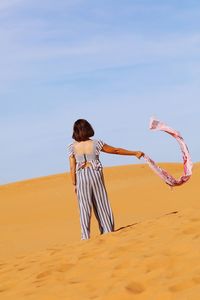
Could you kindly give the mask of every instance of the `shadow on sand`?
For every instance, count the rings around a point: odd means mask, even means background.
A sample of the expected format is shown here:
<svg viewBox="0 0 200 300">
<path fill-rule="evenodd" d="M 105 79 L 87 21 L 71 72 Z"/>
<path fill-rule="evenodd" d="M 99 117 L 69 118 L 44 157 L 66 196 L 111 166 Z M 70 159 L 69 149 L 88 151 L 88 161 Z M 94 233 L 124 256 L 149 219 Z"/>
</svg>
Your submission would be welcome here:
<svg viewBox="0 0 200 300">
<path fill-rule="evenodd" d="M 131 227 L 140 223 L 143 223 L 142 222 L 138 222 L 124 226 L 121 227 L 113 231 L 116 232 L 122 230 L 126 228 L 127 228 Z M 160 216 L 159 217 L 159 218 L 167 215 L 177 214 L 179 212 L 177 211 L 173 211 L 168 213 L 167 213 Z"/>
</svg>

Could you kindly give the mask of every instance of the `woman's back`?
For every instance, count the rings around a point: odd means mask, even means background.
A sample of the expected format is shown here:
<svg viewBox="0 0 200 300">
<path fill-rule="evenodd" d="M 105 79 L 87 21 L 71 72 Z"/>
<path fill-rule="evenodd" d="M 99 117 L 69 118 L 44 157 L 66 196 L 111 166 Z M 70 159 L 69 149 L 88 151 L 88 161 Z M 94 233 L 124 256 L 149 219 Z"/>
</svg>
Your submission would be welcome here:
<svg viewBox="0 0 200 300">
<path fill-rule="evenodd" d="M 96 159 L 100 152 L 104 144 L 105 143 L 101 140 L 99 140 L 93 139 L 95 140 L 90 139 L 86 141 L 76 142 L 78 141 L 76 141 L 68 145 L 68 152 L 69 156 L 72 155 L 74 155 L 76 159 L 78 159 L 79 162 L 86 154 L 87 157 L 91 157 L 92 159 Z"/>
<path fill-rule="evenodd" d="M 94 146 L 94 140 L 90 139 L 90 140 L 78 142 L 74 142 L 74 149 L 77 155 L 90 154 L 94 153 L 93 152 Z"/>
<path fill-rule="evenodd" d="M 89 162 L 93 162 L 93 167 L 98 168 L 102 168 L 102 165 L 100 164 L 99 157 L 100 152 L 104 144 L 105 143 L 101 140 L 94 139 L 87 139 L 89 140 L 78 142 L 76 141 L 68 145 L 68 152 L 69 156 L 72 155 L 74 155 L 77 164 L 76 166 L 76 170 L 78 170 L 82 165 L 84 163 L 87 161 Z"/>
</svg>

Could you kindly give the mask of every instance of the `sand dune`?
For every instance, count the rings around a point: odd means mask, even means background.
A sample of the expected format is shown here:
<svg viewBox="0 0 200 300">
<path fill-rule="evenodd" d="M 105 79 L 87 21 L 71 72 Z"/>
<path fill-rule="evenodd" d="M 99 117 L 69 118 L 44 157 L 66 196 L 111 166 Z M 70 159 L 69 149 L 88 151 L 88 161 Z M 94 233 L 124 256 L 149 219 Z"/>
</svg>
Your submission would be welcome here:
<svg viewBox="0 0 200 300">
<path fill-rule="evenodd" d="M 0 233 L 1 237 L 0 246 L 0 300 L 21 300 L 25 299 L 36 300 L 84 300 L 88 299 L 117 300 L 141 299 L 150 300 L 200 300 L 200 198 L 199 194 L 200 164 L 196 163 L 194 167 L 194 173 L 190 181 L 181 187 L 177 187 L 172 191 L 145 165 L 134 165 L 106 168 L 104 170 L 108 193 L 115 217 L 116 231 L 100 236 L 96 220 L 92 218 L 92 238 L 88 241 L 80 241 L 79 215 L 76 199 L 72 189 L 69 173 L 51 176 L 0 186 L 0 208 L 1 220 Z M 182 166 L 178 164 L 161 164 L 178 177 L 182 172 Z"/>
</svg>

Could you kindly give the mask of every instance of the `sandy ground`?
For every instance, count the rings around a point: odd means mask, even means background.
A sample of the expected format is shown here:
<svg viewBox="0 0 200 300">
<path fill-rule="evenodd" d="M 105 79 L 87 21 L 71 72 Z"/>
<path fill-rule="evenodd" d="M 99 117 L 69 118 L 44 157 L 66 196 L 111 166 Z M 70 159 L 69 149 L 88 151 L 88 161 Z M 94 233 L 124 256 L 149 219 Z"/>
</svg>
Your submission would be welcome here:
<svg viewBox="0 0 200 300">
<path fill-rule="evenodd" d="M 114 300 L 144 299 L 149 300 L 200 300 L 200 194 L 199 190 L 200 174 L 200 162 L 194 165 L 192 178 L 188 183 L 171 191 L 169 187 L 144 164 L 104 168 L 105 180 L 110 202 L 114 212 L 116 231 L 100 236 L 96 220 L 92 217 L 91 232 L 91 239 L 87 241 L 80 241 L 80 231 L 78 207 L 76 198 L 72 188 L 69 174 L 62 174 L 29 180 L 6 185 L 0 187 L 0 299 L 5 300 L 87 300 L 91 299 Z M 182 172 L 182 165 L 176 164 L 160 164 L 178 177 Z"/>
</svg>

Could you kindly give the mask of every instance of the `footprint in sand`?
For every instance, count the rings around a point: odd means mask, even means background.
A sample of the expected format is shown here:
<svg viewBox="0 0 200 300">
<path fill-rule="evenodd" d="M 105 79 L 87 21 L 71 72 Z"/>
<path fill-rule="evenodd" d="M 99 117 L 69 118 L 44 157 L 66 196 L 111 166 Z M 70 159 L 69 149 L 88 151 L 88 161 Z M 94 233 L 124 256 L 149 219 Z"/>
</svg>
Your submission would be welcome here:
<svg viewBox="0 0 200 300">
<path fill-rule="evenodd" d="M 153 234 L 151 234 L 147 236 L 151 239 L 157 238 L 157 236 Z"/>
<path fill-rule="evenodd" d="M 11 280 L 13 281 L 8 281 L 2 284 L 0 288 L 0 293 L 1 293 L 5 292 L 10 291 L 18 284 L 17 280 Z M 2 299 L 1 297 L 0 299 Z"/>
<path fill-rule="evenodd" d="M 0 263 L 0 269 L 6 268 L 4 267 L 8 264 L 4 263 Z"/>
<path fill-rule="evenodd" d="M 1 288 L 0 291 L 0 293 L 6 292 L 8 289 L 4 288 Z"/>
<path fill-rule="evenodd" d="M 109 251 L 103 252 L 110 258 L 108 259 L 113 259 L 117 258 L 118 259 L 119 257 L 126 256 L 127 246 L 125 248 L 125 246 L 123 247 L 116 247 L 118 248 L 111 250 L 113 251 Z"/>
<path fill-rule="evenodd" d="M 199 228 L 195 227 L 189 227 L 185 229 L 181 232 L 184 234 L 195 234 L 200 232 Z"/>
<path fill-rule="evenodd" d="M 145 289 L 143 285 L 137 282 L 131 282 L 127 285 L 125 286 L 127 287 L 125 287 L 128 292 L 135 294 L 139 294 L 145 291 Z"/>
<path fill-rule="evenodd" d="M 60 249 L 58 248 L 46 248 L 46 250 L 52 250 L 55 251 L 53 250 L 60 251 Z"/>
<path fill-rule="evenodd" d="M 48 254 L 53 255 L 61 251 L 61 249 L 55 248 L 47 248 L 46 251 L 47 249 L 50 253 Z"/>
<path fill-rule="evenodd" d="M 16 256 L 16 259 L 22 259 L 26 257 L 27 256 Z"/>
<path fill-rule="evenodd" d="M 196 277 L 195 277 L 192 279 L 194 283 L 195 282 L 196 284 L 200 284 L 200 276 Z"/>
<path fill-rule="evenodd" d="M 32 282 L 35 286 L 37 288 L 44 286 L 44 284 L 42 284 L 40 280 L 36 280 Z"/>
<path fill-rule="evenodd" d="M 51 270 L 47 270 L 49 271 L 45 271 L 40 273 L 35 277 L 38 279 L 44 279 L 50 275 L 51 275 L 52 271 Z"/>
<path fill-rule="evenodd" d="M 200 236 L 200 234 L 197 234 L 193 236 L 193 239 L 198 239 Z"/>
<path fill-rule="evenodd" d="M 71 280 L 67 282 L 70 284 L 79 284 L 81 282 L 79 281 L 75 280 Z"/>
<path fill-rule="evenodd" d="M 25 293 L 24 292 L 24 296 L 32 296 L 34 293 L 33 292 L 29 292 L 29 291 Z"/>
<path fill-rule="evenodd" d="M 103 245 L 105 242 L 105 240 L 98 238 L 99 239 L 95 241 L 95 243 L 98 247 L 98 245 Z"/>
<path fill-rule="evenodd" d="M 79 254 L 78 261 L 85 259 L 91 258 L 91 255 L 87 252 L 82 252 L 80 256 Z"/>
<path fill-rule="evenodd" d="M 190 221 L 195 222 L 200 222 L 200 218 L 191 218 Z"/>
<path fill-rule="evenodd" d="M 27 267 L 23 267 L 16 270 L 18 271 L 22 271 L 26 269 L 27 269 Z"/>
<path fill-rule="evenodd" d="M 177 292 L 193 287 L 195 285 L 194 281 L 188 280 L 187 282 L 183 282 L 170 286 L 169 289 L 171 292 Z"/>
<path fill-rule="evenodd" d="M 114 266 L 114 271 L 117 270 L 124 270 L 126 268 L 130 267 L 130 262 L 128 259 L 127 261 L 119 262 L 120 263 L 116 262 L 118 263 Z"/>
<path fill-rule="evenodd" d="M 74 264 L 68 263 L 67 263 L 60 265 L 56 270 L 56 271 L 61 272 L 65 272 L 69 270 L 73 267 L 74 267 Z"/>
</svg>

